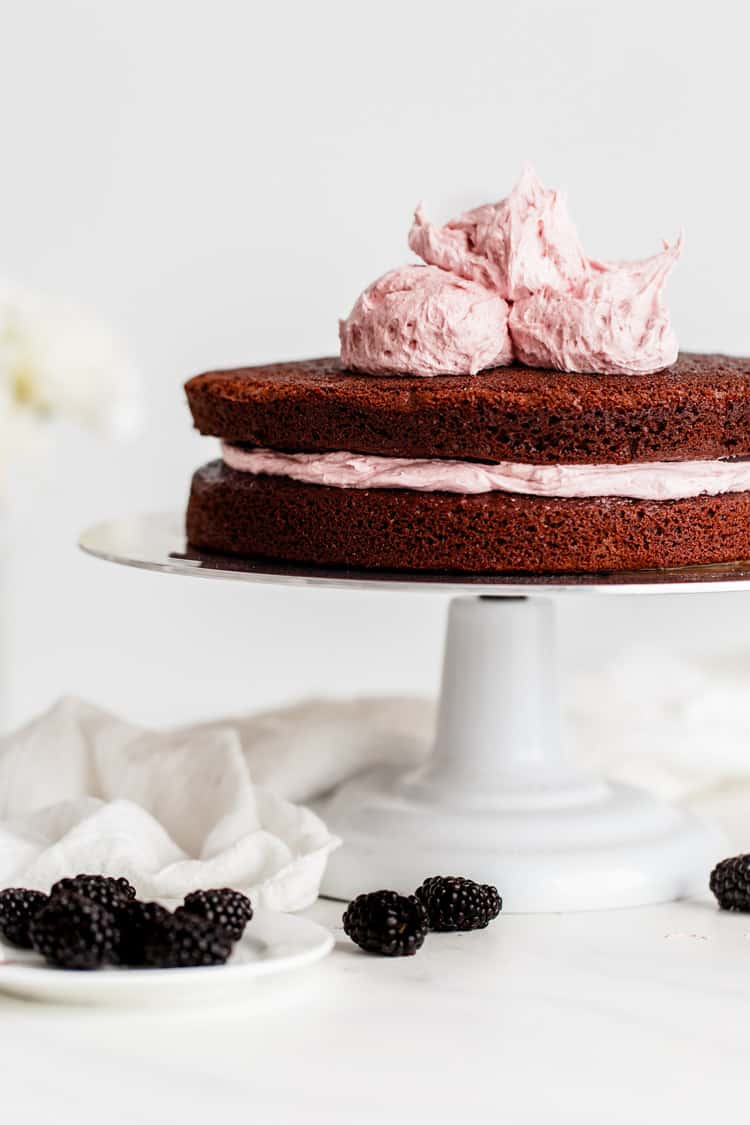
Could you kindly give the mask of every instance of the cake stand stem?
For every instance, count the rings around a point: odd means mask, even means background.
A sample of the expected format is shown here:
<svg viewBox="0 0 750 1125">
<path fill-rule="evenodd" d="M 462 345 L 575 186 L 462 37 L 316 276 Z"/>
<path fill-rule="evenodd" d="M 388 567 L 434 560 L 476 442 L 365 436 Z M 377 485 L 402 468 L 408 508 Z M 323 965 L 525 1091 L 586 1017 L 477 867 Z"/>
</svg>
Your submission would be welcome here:
<svg viewBox="0 0 750 1125">
<path fill-rule="evenodd" d="M 349 782 L 319 808 L 332 830 L 343 839 L 343 847 L 330 858 L 322 893 L 345 900 L 364 890 L 390 887 L 409 894 L 429 874 L 462 874 L 497 885 L 510 911 L 585 909 L 642 904 L 683 896 L 706 886 L 709 870 L 725 847 L 719 833 L 689 813 L 632 788 L 589 777 L 565 759 L 561 749 L 554 605 L 552 597 L 458 597 L 450 605 L 435 749 L 422 767 L 408 771 L 383 766 Z"/>
<path fill-rule="evenodd" d="M 458 791 L 484 801 L 489 793 L 517 791 L 582 782 L 576 771 L 565 765 L 561 751 L 554 604 L 547 598 L 455 598 L 450 608 L 434 754 L 423 773 L 423 782 L 430 781 L 436 794 L 442 788 L 448 796 Z"/>
</svg>

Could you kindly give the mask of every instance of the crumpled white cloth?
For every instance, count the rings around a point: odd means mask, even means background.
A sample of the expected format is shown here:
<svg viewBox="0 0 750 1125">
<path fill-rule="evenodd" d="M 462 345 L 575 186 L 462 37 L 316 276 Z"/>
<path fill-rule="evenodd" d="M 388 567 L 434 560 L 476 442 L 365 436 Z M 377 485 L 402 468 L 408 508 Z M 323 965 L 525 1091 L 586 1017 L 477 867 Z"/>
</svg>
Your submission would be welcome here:
<svg viewBox="0 0 750 1125">
<path fill-rule="evenodd" d="M 317 815 L 303 806 L 371 766 L 388 761 L 416 764 L 428 756 L 435 725 L 435 706 L 427 700 L 391 698 L 306 702 L 274 711 L 165 731 L 145 730 L 80 700 L 69 697 L 17 732 L 0 740 L 0 886 L 19 884 L 46 889 L 56 878 L 86 870 L 128 876 L 143 897 L 176 900 L 192 889 L 228 884 L 248 891 L 260 905 L 283 910 L 301 910 L 316 898 L 328 855 L 338 843 Z M 750 680 L 750 653 L 717 662 L 691 661 L 651 646 L 626 652 L 615 663 L 566 684 L 564 724 L 570 755 L 599 773 L 645 787 L 676 800 L 693 801 L 723 793 L 735 802 L 745 788 L 750 796 L 750 712 L 747 685 Z"/>
<path fill-rule="evenodd" d="M 750 782 L 750 651 L 742 650 L 717 657 L 689 658 L 657 645 L 641 645 L 626 650 L 617 660 L 589 674 L 574 678 L 567 693 L 566 730 L 568 744 L 582 764 L 619 781 L 639 785 L 675 801 L 693 801 L 730 787 L 735 793 Z"/>
<path fill-rule="evenodd" d="M 227 885 L 248 891 L 258 905 L 281 910 L 300 910 L 315 900 L 328 855 L 338 843 L 317 815 L 255 783 L 237 732 L 228 727 L 160 732 L 141 729 L 82 701 L 68 697 L 0 744 L 0 886 L 22 885 L 46 890 L 58 878 L 84 871 L 128 876 L 142 897 L 176 901 L 193 889 Z"/>
</svg>

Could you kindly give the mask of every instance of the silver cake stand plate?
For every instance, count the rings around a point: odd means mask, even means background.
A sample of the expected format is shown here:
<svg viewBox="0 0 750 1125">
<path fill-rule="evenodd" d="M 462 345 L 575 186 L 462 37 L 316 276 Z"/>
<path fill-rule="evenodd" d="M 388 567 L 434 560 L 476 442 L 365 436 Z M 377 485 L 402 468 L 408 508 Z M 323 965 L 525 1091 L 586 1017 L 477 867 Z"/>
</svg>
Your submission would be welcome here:
<svg viewBox="0 0 750 1125">
<path fill-rule="evenodd" d="M 589 776 L 567 761 L 561 752 L 554 605 L 559 596 L 678 594 L 750 591 L 750 562 L 670 570 L 587 575 L 469 576 L 325 569 L 228 558 L 196 551 L 186 544 L 181 518 L 171 515 L 150 515 L 103 523 L 84 532 L 79 545 L 89 554 L 111 562 L 174 574 L 283 585 L 451 595 L 435 747 L 426 765 L 414 770 L 382 766 L 353 779 L 317 807 L 344 846 L 330 858 L 323 893 L 345 900 L 364 890 L 389 887 L 409 893 L 429 874 L 464 874 L 499 887 L 509 911 L 556 911 L 635 906 L 683 897 L 706 888 L 710 868 L 726 851 L 720 831 L 693 815 L 634 788 Z"/>
</svg>

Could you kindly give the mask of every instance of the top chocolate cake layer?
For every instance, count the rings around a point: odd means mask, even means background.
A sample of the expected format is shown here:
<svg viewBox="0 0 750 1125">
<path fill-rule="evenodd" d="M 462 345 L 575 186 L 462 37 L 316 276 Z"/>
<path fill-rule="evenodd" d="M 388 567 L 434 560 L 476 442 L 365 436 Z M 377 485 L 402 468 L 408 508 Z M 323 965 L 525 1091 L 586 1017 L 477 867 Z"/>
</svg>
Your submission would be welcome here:
<svg viewBox="0 0 750 1125">
<path fill-rule="evenodd" d="M 516 366 L 497 368 L 472 376 L 368 376 L 344 370 L 336 357 L 203 373 L 189 380 L 185 389 L 198 431 L 230 441 L 292 452 L 327 452 L 339 450 L 388 456 L 538 463 L 624 463 L 636 461 L 709 459 L 750 455 L 750 358 L 682 352 L 674 366 L 655 374 L 634 376 L 574 374 Z"/>
</svg>

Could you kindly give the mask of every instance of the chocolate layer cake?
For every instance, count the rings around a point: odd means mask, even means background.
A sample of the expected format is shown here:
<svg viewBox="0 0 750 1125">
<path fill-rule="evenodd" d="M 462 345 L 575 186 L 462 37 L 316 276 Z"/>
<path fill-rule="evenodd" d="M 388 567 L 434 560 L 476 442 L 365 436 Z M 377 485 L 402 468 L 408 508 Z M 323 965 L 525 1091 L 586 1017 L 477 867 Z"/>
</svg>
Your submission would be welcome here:
<svg viewBox="0 0 750 1125">
<path fill-rule="evenodd" d="M 522 462 L 524 466 L 622 466 L 627 470 L 674 469 L 683 464 L 731 468 L 735 459 L 750 457 L 750 358 L 686 354 L 664 372 L 631 377 L 568 374 L 511 366 L 463 377 L 376 377 L 344 371 L 338 360 L 320 360 L 206 373 L 187 382 L 187 395 L 197 428 L 241 450 L 259 447 L 295 454 L 351 453 L 443 464 Z M 454 492 L 413 488 L 328 486 L 273 473 L 240 471 L 219 460 L 199 470 L 194 477 L 188 512 L 188 538 L 195 546 L 217 552 L 327 565 L 469 572 L 563 572 L 681 566 L 750 558 L 750 489 L 667 499 L 602 496 L 523 495 L 507 491 Z"/>
<path fill-rule="evenodd" d="M 417 207 L 408 246 L 423 262 L 393 268 L 364 289 L 339 327 L 341 357 L 205 373 L 189 381 L 186 392 L 197 429 L 222 440 L 222 460 L 200 469 L 193 479 L 187 523 L 189 541 L 203 550 L 329 566 L 468 572 L 578 572 L 688 566 L 750 559 L 750 359 L 680 353 L 662 295 L 669 274 L 682 251 L 682 236 L 649 258 L 609 262 L 585 254 L 560 192 L 547 189 L 527 167 L 510 195 L 437 226 Z"/>
</svg>

